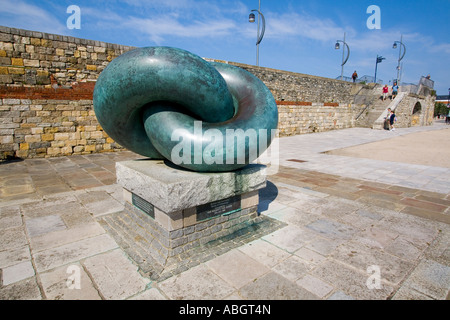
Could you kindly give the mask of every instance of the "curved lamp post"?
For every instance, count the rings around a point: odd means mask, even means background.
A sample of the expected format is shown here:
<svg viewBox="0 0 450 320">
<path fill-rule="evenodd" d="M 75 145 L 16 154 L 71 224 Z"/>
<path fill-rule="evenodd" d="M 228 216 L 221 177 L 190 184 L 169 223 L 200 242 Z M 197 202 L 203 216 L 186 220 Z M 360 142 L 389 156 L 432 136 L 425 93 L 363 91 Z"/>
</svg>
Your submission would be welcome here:
<svg viewBox="0 0 450 320">
<path fill-rule="evenodd" d="M 340 46 L 339 42 L 342 42 L 343 44 L 342 65 L 341 63 L 341 80 L 343 80 L 344 66 L 345 64 L 348 60 L 350 54 L 350 50 L 348 45 L 345 41 L 345 37 L 346 35 L 344 32 L 344 40 L 337 40 L 335 47 L 336 50 L 340 49 Z M 345 46 L 347 49 L 347 56 L 345 59 Z"/>
<path fill-rule="evenodd" d="M 401 75 L 400 70 L 400 62 L 403 58 L 404 57 L 406 52 L 406 48 L 402 41 L 402 35 L 400 41 L 395 41 L 393 45 L 393 49 L 396 49 L 399 43 L 400 46 L 399 51 L 399 56 L 397 70 L 397 85 L 400 85 L 400 79 Z M 403 48 L 403 53 L 402 50 L 402 46 Z"/>
<path fill-rule="evenodd" d="M 261 18 L 262 23 L 262 27 L 260 32 L 260 21 L 258 18 L 257 33 L 257 40 L 256 44 L 257 48 L 256 63 L 257 66 L 259 66 L 259 45 L 261 42 L 263 38 L 265 31 L 265 20 L 264 16 L 261 12 L 261 11 L 257 9 L 253 9 L 249 16 L 249 22 L 254 23 L 255 21 L 255 14 L 252 12 L 257 12 Z"/>
</svg>

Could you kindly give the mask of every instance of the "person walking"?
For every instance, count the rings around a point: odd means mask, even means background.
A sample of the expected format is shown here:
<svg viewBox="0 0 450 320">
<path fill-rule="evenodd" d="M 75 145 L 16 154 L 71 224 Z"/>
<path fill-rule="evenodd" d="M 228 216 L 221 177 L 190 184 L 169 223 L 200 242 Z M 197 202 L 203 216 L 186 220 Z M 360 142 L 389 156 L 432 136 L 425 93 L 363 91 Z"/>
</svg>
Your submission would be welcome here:
<svg viewBox="0 0 450 320">
<path fill-rule="evenodd" d="M 396 82 L 395 82 L 392 88 L 392 99 L 395 99 L 396 95 L 397 97 L 398 92 L 398 88 L 399 88 Z"/>
<path fill-rule="evenodd" d="M 386 100 L 389 90 L 388 86 L 386 84 L 383 88 L 383 101 Z"/>
</svg>

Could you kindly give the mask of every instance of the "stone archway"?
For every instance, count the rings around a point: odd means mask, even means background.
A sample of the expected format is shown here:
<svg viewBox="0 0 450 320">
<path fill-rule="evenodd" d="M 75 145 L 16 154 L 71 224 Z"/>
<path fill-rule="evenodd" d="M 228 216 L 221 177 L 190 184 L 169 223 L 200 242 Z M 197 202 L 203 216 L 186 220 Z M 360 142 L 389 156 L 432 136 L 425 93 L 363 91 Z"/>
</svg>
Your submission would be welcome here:
<svg viewBox="0 0 450 320">
<path fill-rule="evenodd" d="M 420 102 L 418 101 L 417 101 L 414 106 L 412 111 L 411 122 L 411 126 L 419 126 L 422 113 L 422 106 Z"/>
</svg>

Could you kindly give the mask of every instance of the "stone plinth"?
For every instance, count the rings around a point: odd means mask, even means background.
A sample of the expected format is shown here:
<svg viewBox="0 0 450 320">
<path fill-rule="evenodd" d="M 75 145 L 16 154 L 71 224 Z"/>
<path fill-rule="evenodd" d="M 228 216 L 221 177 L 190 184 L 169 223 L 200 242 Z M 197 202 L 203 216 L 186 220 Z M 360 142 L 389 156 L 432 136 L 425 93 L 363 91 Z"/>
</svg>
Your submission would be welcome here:
<svg viewBox="0 0 450 320">
<path fill-rule="evenodd" d="M 170 265 L 174 269 L 174 264 L 188 258 L 193 249 L 230 235 L 250 226 L 258 219 L 257 208 L 259 200 L 259 189 L 266 186 L 265 166 L 252 164 L 234 172 L 216 173 L 200 173 L 183 170 L 159 160 L 135 160 L 116 163 L 117 182 L 123 189 L 126 206 L 119 220 L 104 221 L 104 225 L 119 232 L 125 231 L 128 235 L 135 234 L 136 243 L 128 243 L 124 246 L 135 246 L 148 254 L 145 259 L 153 264 L 153 271 L 157 262 L 160 273 Z"/>
<path fill-rule="evenodd" d="M 116 164 L 117 181 L 123 188 L 147 201 L 160 210 L 166 213 L 171 213 L 239 195 L 246 194 L 266 186 L 265 166 L 254 164 L 237 171 L 221 173 L 201 173 L 184 170 L 160 160 L 133 160 L 120 162 Z"/>
</svg>

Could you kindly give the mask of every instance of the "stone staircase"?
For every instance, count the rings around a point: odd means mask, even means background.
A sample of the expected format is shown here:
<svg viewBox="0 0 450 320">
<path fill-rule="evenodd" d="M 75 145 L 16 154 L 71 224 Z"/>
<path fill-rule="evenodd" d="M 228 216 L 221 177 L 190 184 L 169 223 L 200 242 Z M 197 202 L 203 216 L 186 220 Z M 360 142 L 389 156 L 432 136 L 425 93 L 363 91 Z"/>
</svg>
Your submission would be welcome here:
<svg viewBox="0 0 450 320">
<path fill-rule="evenodd" d="M 389 97 L 384 101 L 381 99 L 377 99 L 374 105 L 370 107 L 367 117 L 367 122 L 369 127 L 373 127 L 373 124 L 378 120 L 380 116 L 388 107 L 392 101 Z"/>
<path fill-rule="evenodd" d="M 378 112 L 380 110 L 382 111 L 378 113 L 378 117 L 372 122 L 370 123 L 373 123 L 372 128 L 375 129 L 384 129 L 384 123 L 385 119 L 388 115 L 388 113 L 387 108 L 391 108 L 395 113 L 395 110 L 398 104 L 402 101 L 403 97 L 408 93 L 404 92 L 400 92 L 396 97 L 396 98 L 392 100 L 388 99 L 389 100 L 384 101 L 384 103 L 388 102 L 386 106 L 385 106 L 383 111 L 381 103 L 379 106 L 379 110 L 376 111 Z M 377 115 L 374 111 L 373 116 Z"/>
<path fill-rule="evenodd" d="M 395 109 L 398 104 L 403 98 L 405 94 L 404 92 L 400 92 L 394 100 L 389 97 L 385 100 L 382 99 L 382 86 L 374 86 L 376 87 L 366 89 L 366 92 L 362 92 L 357 96 L 358 102 L 355 98 L 355 103 L 358 103 L 366 105 L 363 111 L 357 116 L 356 121 L 357 126 L 370 128 L 377 129 L 384 129 L 384 121 L 387 114 L 387 108 L 390 108 L 395 111 Z"/>
<path fill-rule="evenodd" d="M 354 103 L 358 105 L 362 105 L 366 107 L 356 116 L 356 125 L 360 127 L 368 127 L 372 128 L 374 121 L 377 120 L 380 115 L 385 108 L 386 103 L 388 103 L 388 100 L 382 102 L 382 88 L 377 84 L 370 84 L 369 86 L 365 87 L 355 96 Z"/>
</svg>

